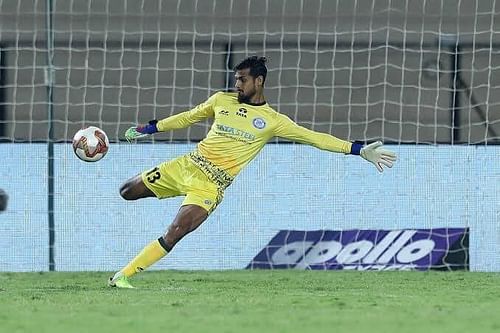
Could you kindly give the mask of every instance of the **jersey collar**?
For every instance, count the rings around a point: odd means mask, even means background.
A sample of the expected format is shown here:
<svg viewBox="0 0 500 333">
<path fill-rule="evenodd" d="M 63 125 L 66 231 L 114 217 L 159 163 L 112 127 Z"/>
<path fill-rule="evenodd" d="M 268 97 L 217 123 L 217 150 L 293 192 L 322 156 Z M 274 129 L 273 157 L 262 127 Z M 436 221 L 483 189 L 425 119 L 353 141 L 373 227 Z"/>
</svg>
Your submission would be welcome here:
<svg viewBox="0 0 500 333">
<path fill-rule="evenodd" d="M 253 106 L 262 106 L 266 104 L 268 102 L 264 101 L 260 103 L 249 103 L 251 102 L 245 103 L 241 103 L 244 104 L 245 104 Z"/>
</svg>

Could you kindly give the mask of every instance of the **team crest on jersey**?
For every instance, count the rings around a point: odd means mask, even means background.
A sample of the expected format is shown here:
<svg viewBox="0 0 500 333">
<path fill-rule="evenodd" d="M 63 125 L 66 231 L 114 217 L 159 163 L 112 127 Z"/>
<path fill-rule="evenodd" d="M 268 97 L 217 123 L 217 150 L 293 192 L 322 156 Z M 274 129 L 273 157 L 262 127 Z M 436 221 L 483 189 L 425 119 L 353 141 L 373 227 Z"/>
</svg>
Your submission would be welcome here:
<svg viewBox="0 0 500 333">
<path fill-rule="evenodd" d="M 253 126 L 258 129 L 262 129 L 266 126 L 266 122 L 261 118 L 254 118 L 253 121 Z"/>
</svg>

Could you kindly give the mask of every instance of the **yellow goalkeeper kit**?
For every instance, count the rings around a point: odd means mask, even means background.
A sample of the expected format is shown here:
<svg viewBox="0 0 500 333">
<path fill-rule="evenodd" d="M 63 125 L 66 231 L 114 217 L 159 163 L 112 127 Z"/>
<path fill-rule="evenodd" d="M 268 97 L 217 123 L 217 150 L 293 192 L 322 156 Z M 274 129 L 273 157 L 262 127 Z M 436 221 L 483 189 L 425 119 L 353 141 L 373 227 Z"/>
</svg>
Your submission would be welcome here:
<svg viewBox="0 0 500 333">
<path fill-rule="evenodd" d="M 157 124 L 158 132 L 184 128 L 208 118 L 214 118 L 213 123 L 207 137 L 198 144 L 195 151 L 171 161 L 167 161 L 154 168 L 142 173 L 142 178 L 147 187 L 159 198 L 163 198 L 183 195 L 187 196 L 182 205 L 193 204 L 204 207 L 210 214 L 222 200 L 224 189 L 230 185 L 236 175 L 254 158 L 268 141 L 275 136 L 302 143 L 308 144 L 323 150 L 342 153 L 350 153 L 352 144 L 325 133 L 315 132 L 300 126 L 284 115 L 277 112 L 266 103 L 259 105 L 248 104 L 238 102 L 237 93 L 218 92 L 211 96 L 208 100 L 192 109 L 161 120 Z"/>
</svg>

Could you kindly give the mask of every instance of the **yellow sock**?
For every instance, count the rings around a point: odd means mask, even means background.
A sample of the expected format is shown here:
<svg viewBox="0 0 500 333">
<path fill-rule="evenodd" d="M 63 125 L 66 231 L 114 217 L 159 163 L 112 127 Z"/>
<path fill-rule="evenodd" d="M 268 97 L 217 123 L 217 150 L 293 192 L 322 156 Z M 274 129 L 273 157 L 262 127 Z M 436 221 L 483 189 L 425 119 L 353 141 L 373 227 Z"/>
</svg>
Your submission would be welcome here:
<svg viewBox="0 0 500 333">
<path fill-rule="evenodd" d="M 161 238 L 150 243 L 142 249 L 143 250 L 120 271 L 124 276 L 129 277 L 144 270 L 162 258 L 168 253 L 164 247 L 165 245 L 162 238 Z"/>
</svg>

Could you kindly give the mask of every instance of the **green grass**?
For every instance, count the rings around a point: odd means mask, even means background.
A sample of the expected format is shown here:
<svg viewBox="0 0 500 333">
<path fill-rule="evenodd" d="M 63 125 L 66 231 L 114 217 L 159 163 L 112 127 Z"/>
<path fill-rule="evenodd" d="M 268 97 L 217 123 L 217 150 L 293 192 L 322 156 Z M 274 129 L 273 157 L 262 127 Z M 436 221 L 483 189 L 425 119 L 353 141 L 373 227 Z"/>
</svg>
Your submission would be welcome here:
<svg viewBox="0 0 500 333">
<path fill-rule="evenodd" d="M 170 271 L 142 273 L 132 280 L 138 290 L 118 290 L 105 287 L 105 283 L 109 273 L 0 273 L 0 332 L 7 332 L 254 332 L 427 332 L 500 332 L 500 274 L 460 272 L 350 272 L 290 271 L 254 271 L 184 272 Z"/>
</svg>

